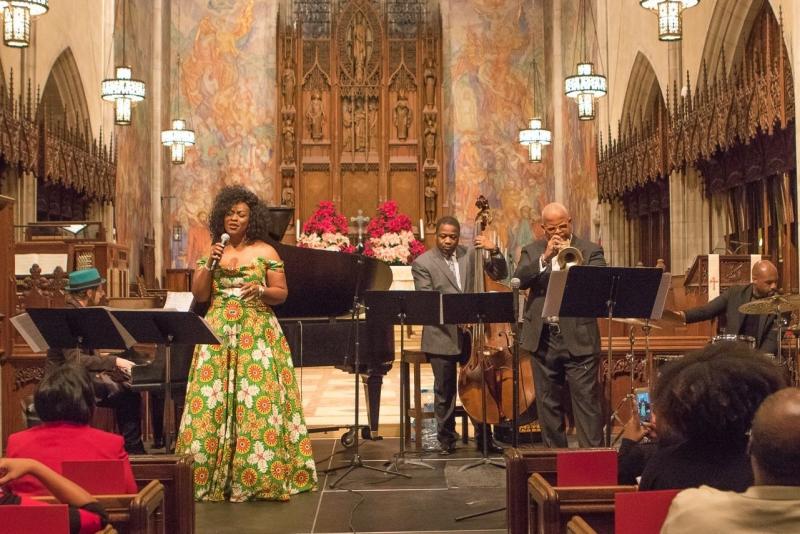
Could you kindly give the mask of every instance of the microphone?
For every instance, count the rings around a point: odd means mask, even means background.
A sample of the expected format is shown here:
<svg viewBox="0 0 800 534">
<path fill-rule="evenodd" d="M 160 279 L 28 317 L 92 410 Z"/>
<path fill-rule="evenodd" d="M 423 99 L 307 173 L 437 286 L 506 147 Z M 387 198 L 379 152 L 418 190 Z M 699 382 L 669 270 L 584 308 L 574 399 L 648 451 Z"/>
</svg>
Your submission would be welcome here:
<svg viewBox="0 0 800 534">
<path fill-rule="evenodd" d="M 223 247 L 227 246 L 231 236 L 227 233 L 223 233 L 220 239 L 220 243 Z M 209 267 L 210 270 L 214 270 L 218 267 L 219 263 L 219 258 L 215 258 L 211 260 Z"/>
<path fill-rule="evenodd" d="M 512 278 L 510 281 L 510 285 L 512 289 L 513 300 L 513 304 L 514 322 L 520 322 L 519 303 L 519 291 L 521 283 L 520 278 Z"/>
</svg>

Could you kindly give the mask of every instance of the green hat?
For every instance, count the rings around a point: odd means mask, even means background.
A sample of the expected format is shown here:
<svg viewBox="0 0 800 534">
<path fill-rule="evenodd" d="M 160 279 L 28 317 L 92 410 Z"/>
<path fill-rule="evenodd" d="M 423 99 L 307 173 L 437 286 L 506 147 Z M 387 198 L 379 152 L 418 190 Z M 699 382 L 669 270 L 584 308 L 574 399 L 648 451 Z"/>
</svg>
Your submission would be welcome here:
<svg viewBox="0 0 800 534">
<path fill-rule="evenodd" d="M 74 292 L 97 287 L 106 282 L 106 280 L 101 277 L 99 271 L 95 268 L 90 268 L 71 272 L 68 276 L 68 284 L 64 289 L 69 292 Z"/>
</svg>

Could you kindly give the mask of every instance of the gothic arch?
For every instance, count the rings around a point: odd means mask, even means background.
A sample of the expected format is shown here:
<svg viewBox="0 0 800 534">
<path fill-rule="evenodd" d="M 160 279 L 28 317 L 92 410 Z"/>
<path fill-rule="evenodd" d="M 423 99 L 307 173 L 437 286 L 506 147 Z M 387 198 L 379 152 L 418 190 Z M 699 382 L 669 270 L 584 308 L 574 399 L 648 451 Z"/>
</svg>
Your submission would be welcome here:
<svg viewBox="0 0 800 534">
<path fill-rule="evenodd" d="M 712 80 L 723 72 L 730 72 L 732 65 L 740 65 L 744 55 L 748 37 L 757 18 L 767 0 L 718 0 L 715 5 L 702 55 L 709 76 Z M 723 48 L 725 52 L 725 65 L 721 64 Z"/>
<path fill-rule="evenodd" d="M 652 65 L 645 55 L 640 50 L 635 59 L 629 77 L 621 115 L 623 128 L 629 126 L 640 127 L 644 121 L 655 120 L 656 112 L 665 108 L 663 95 L 655 72 Z"/>
<path fill-rule="evenodd" d="M 72 127 L 88 128 L 91 132 L 90 117 L 84 89 L 78 66 L 71 49 L 67 47 L 59 56 L 54 63 L 46 82 L 41 97 L 39 113 L 46 113 L 48 118 Z"/>
</svg>

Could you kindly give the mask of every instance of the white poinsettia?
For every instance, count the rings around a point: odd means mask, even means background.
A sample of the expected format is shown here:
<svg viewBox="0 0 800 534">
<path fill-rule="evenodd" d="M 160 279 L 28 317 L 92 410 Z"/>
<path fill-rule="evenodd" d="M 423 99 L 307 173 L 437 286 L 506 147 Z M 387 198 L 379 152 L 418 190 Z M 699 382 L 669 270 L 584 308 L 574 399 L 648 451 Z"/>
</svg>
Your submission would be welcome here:
<svg viewBox="0 0 800 534">
<path fill-rule="evenodd" d="M 261 472 L 265 472 L 268 464 L 274 456 L 274 451 L 265 448 L 262 442 L 259 441 L 254 443 L 253 452 L 248 457 L 247 462 L 251 464 L 256 465 Z"/>
<path fill-rule="evenodd" d="M 207 462 L 207 456 L 202 450 L 201 444 L 199 440 L 193 440 L 190 446 L 190 452 L 193 456 L 195 462 L 199 464 L 203 464 Z"/>
<path fill-rule="evenodd" d="M 253 408 L 253 399 L 259 392 L 258 386 L 254 384 L 250 384 L 246 377 L 240 380 L 240 388 L 237 394 L 237 401 L 244 403 L 247 408 Z"/>
<path fill-rule="evenodd" d="M 213 409 L 217 404 L 222 402 L 223 398 L 223 387 L 221 379 L 217 379 L 209 386 L 203 386 L 201 389 L 202 396 L 206 397 L 206 403 L 209 409 Z"/>
</svg>

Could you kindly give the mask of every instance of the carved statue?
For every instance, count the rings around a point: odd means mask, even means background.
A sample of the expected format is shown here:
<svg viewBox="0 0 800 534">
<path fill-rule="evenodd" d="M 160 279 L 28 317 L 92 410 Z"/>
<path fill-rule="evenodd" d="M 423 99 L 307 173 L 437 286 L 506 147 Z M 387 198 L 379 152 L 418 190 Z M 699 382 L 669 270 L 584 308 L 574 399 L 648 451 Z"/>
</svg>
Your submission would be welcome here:
<svg viewBox="0 0 800 534">
<path fill-rule="evenodd" d="M 283 161 L 286 163 L 292 163 L 295 161 L 294 146 L 294 139 L 295 141 L 293 118 L 291 114 L 284 115 L 284 123 L 282 131 L 283 139 L 283 154 L 284 156 Z"/>
<path fill-rule="evenodd" d="M 353 121 L 355 129 L 355 151 L 365 151 L 367 148 L 367 114 L 365 109 L 363 100 L 357 100 L 355 109 L 353 115 Z"/>
<path fill-rule="evenodd" d="M 321 96 L 319 91 L 315 91 L 312 95 L 309 109 L 306 113 L 306 118 L 310 135 L 313 140 L 321 140 L 323 137 L 323 127 L 325 119 L 325 114 L 323 109 Z"/>
<path fill-rule="evenodd" d="M 354 146 L 353 141 L 353 122 L 352 103 L 348 100 L 344 100 L 343 103 L 342 120 L 343 130 L 342 147 L 344 151 L 352 151 Z"/>
<path fill-rule="evenodd" d="M 293 177 L 289 176 L 284 177 L 283 188 L 281 194 L 281 204 L 288 207 L 294 207 L 295 205 L 294 191 L 292 183 L 292 178 Z"/>
<path fill-rule="evenodd" d="M 426 126 L 424 132 L 425 163 L 431 164 L 435 162 L 436 129 L 435 115 L 428 115 L 426 118 Z"/>
<path fill-rule="evenodd" d="M 49 287 L 49 282 L 46 278 L 42 276 L 42 272 L 41 268 L 38 264 L 34 263 L 29 270 L 30 275 L 25 277 L 23 281 L 23 284 L 26 290 L 31 290 L 35 289 L 40 290 L 47 290 Z"/>
<path fill-rule="evenodd" d="M 426 185 L 424 189 L 424 200 L 426 224 L 427 227 L 434 227 L 436 220 L 436 210 L 438 191 L 435 182 L 435 175 L 430 173 L 427 177 Z"/>
<path fill-rule="evenodd" d="M 367 51 L 367 31 L 366 22 L 364 19 L 363 13 L 359 11 L 356 15 L 352 30 L 352 49 L 354 70 L 356 81 L 363 81 L 366 67 Z"/>
<path fill-rule="evenodd" d="M 369 146 L 371 150 L 377 148 L 378 132 L 378 105 L 376 100 L 370 100 L 368 104 L 369 142 Z"/>
<path fill-rule="evenodd" d="M 408 130 L 412 122 L 412 117 L 410 108 L 408 106 L 408 102 L 405 94 L 401 92 L 398 97 L 398 100 L 394 109 L 394 124 L 396 128 L 397 136 L 398 140 L 406 140 L 408 137 Z"/>
<path fill-rule="evenodd" d="M 425 109 L 431 109 L 435 108 L 435 90 L 436 76 L 433 58 L 428 56 L 425 63 L 424 73 L 425 95 Z"/>
<path fill-rule="evenodd" d="M 285 67 L 282 76 L 282 94 L 284 106 L 287 108 L 294 108 L 294 100 L 296 81 L 293 65 L 289 62 Z"/>
</svg>

